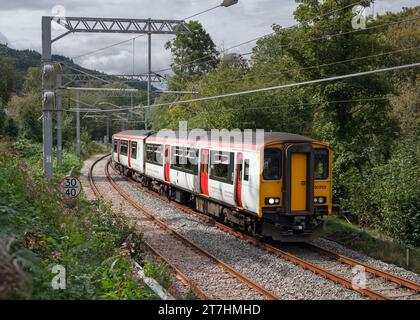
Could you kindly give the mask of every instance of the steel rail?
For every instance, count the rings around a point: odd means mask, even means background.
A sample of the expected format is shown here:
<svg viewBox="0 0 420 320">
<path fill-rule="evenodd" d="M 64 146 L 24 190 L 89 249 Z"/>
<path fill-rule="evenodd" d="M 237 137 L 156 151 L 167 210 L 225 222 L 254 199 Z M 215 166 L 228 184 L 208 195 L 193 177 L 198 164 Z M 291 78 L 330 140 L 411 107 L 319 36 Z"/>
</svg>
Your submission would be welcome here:
<svg viewBox="0 0 420 320">
<path fill-rule="evenodd" d="M 110 161 L 106 166 L 106 175 L 109 182 L 118 193 L 124 198 L 134 207 L 158 225 L 170 233 L 195 250 L 199 253 L 209 258 L 218 265 L 227 271 L 241 282 L 248 286 L 251 289 L 257 292 L 269 300 L 280 300 L 280 298 L 266 289 L 257 284 L 253 281 L 229 265 L 217 258 L 213 255 L 199 246 L 198 246 L 188 239 L 176 231 L 164 222 L 156 217 L 155 215 L 143 207 L 136 201 L 133 199 L 120 187 L 117 184 L 112 178 L 109 172 Z M 155 252 L 157 250 L 151 250 Z"/>
<path fill-rule="evenodd" d="M 326 278 L 342 285 L 347 288 L 357 292 L 372 299 L 379 300 L 391 300 L 386 296 L 367 288 L 363 288 L 354 286 L 351 281 L 339 275 L 330 272 L 285 251 L 261 241 L 241 232 L 235 230 L 225 225 L 206 215 L 197 212 L 190 208 L 170 200 L 166 197 L 158 194 L 146 188 L 139 183 L 123 175 L 114 168 L 113 169 L 127 181 L 135 185 L 154 197 L 158 197 L 162 200 L 176 207 L 186 213 L 194 216 L 205 222 L 214 226 L 226 232 L 250 243 L 257 247 L 283 258 L 303 268 L 311 271 Z M 420 292 L 420 285 L 372 267 L 358 261 L 335 253 L 313 245 L 319 251 L 323 252 L 330 257 L 341 262 L 352 266 L 359 265 L 364 267 L 366 271 L 375 275 L 413 290 Z"/>
<path fill-rule="evenodd" d="M 351 266 L 355 266 L 357 265 L 361 266 L 368 272 L 376 276 L 397 284 L 404 287 L 415 291 L 420 294 L 420 285 L 409 280 L 391 274 L 381 270 L 368 265 L 360 261 L 344 256 L 323 248 L 316 245 L 312 243 L 305 242 L 305 245 L 312 249 L 317 251 L 325 255 L 330 257 L 335 260 Z"/>
<path fill-rule="evenodd" d="M 191 289 L 194 294 L 198 297 L 203 300 L 209 300 L 208 295 L 193 283 L 189 279 L 185 274 L 180 271 L 174 266 L 167 261 L 161 254 L 159 254 L 157 250 L 150 245 L 147 241 L 143 240 L 142 243 L 145 245 L 146 249 L 153 253 L 158 259 L 162 261 L 170 267 L 175 274 L 178 279 Z M 103 160 L 111 154 L 106 154 L 105 156 L 101 157 L 94 161 L 94 163 L 90 166 L 88 174 L 88 179 L 92 190 L 97 198 L 101 195 L 95 183 L 93 176 L 93 170 L 96 164 Z"/>
</svg>

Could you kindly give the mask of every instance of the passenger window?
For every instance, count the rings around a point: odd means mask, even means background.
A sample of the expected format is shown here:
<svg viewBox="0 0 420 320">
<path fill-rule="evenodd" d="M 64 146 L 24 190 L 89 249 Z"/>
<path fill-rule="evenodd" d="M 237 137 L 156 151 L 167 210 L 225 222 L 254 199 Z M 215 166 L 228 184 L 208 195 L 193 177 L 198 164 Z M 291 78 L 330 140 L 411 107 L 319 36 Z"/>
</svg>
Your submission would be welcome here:
<svg viewBox="0 0 420 320">
<path fill-rule="evenodd" d="M 264 153 L 263 176 L 264 180 L 280 180 L 281 176 L 282 153 L 280 149 L 276 148 L 267 148 L 264 152 Z"/>
<path fill-rule="evenodd" d="M 120 154 L 124 156 L 127 156 L 128 154 L 128 141 L 126 140 L 121 140 L 120 143 Z"/>
<path fill-rule="evenodd" d="M 133 159 L 137 159 L 137 142 L 133 141 L 131 143 L 131 158 Z"/>
<path fill-rule="evenodd" d="M 211 151 L 211 160 L 210 162 L 211 166 L 210 179 L 217 180 L 223 182 L 229 183 L 233 183 L 233 161 L 234 153 L 214 151 Z"/>
<path fill-rule="evenodd" d="M 172 148 L 172 157 L 171 168 L 181 171 L 194 174 L 198 174 L 198 149 L 193 148 L 179 147 L 177 146 Z"/>
<path fill-rule="evenodd" d="M 162 157 L 163 149 L 163 145 L 151 144 L 146 144 L 146 156 L 147 162 L 159 165 L 163 165 L 163 155 Z"/>
<path fill-rule="evenodd" d="M 117 153 L 118 151 L 118 140 L 114 140 L 114 145 L 113 146 L 114 148 L 113 149 L 114 153 Z"/>
<path fill-rule="evenodd" d="M 249 159 L 245 159 L 244 164 L 244 181 L 249 181 Z"/>
<path fill-rule="evenodd" d="M 326 149 L 315 149 L 314 154 L 315 165 L 315 169 L 314 176 L 315 174 L 315 179 L 327 179 L 328 177 L 329 167 L 329 163 L 328 159 L 329 157 L 328 150 Z"/>
</svg>

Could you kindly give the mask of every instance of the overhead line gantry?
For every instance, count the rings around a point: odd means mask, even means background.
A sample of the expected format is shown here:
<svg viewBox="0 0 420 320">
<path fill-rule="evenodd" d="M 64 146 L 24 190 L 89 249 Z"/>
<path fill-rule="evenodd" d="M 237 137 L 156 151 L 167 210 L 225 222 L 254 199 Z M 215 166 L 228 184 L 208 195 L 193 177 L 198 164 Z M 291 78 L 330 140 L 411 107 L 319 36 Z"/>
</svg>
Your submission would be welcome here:
<svg viewBox="0 0 420 320">
<path fill-rule="evenodd" d="M 174 35 L 191 33 L 184 20 L 140 19 L 113 18 L 75 17 L 62 17 L 42 16 L 42 60 L 43 122 L 43 159 L 44 171 L 48 179 L 52 179 L 53 175 L 53 154 L 52 149 L 53 145 L 52 132 L 52 109 L 54 97 L 54 93 L 52 89 L 54 67 L 52 63 L 52 43 L 53 43 L 71 33 L 91 33 L 148 34 L 148 66 L 147 83 L 148 105 L 151 106 L 151 84 L 152 80 L 151 61 L 151 38 L 152 34 L 163 34 Z M 67 31 L 52 39 L 51 24 L 52 21 L 62 25 Z M 61 113 L 62 108 L 61 104 L 57 103 L 57 111 Z M 148 118 L 146 117 L 145 127 L 147 127 Z M 61 82 L 57 85 L 61 87 Z"/>
</svg>

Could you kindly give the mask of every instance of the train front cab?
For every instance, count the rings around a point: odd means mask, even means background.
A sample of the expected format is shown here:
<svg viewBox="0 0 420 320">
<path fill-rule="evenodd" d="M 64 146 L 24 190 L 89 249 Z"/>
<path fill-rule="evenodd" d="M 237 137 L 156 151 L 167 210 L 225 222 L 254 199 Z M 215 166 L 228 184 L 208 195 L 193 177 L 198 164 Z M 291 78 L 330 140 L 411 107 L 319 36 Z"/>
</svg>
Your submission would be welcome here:
<svg viewBox="0 0 420 320">
<path fill-rule="evenodd" d="M 313 142 L 309 143 L 278 143 L 265 146 L 261 164 L 262 171 L 260 181 L 260 210 L 259 215 L 262 219 L 261 234 L 274 240 L 289 241 L 304 241 L 312 239 L 322 230 L 323 222 L 322 216 L 331 214 L 331 150 L 326 146 Z"/>
</svg>

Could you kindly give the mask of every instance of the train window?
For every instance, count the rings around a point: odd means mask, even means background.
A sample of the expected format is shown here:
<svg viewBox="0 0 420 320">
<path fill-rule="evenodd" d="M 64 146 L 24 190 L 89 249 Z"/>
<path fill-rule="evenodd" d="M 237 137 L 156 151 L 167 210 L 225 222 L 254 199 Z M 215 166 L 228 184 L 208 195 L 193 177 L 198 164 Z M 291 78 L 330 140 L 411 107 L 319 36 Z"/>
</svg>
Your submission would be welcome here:
<svg viewBox="0 0 420 320">
<path fill-rule="evenodd" d="M 281 176 L 282 153 L 280 149 L 276 148 L 267 148 L 264 152 L 263 176 L 264 181 L 265 180 L 280 180 Z"/>
<path fill-rule="evenodd" d="M 194 174 L 197 174 L 198 172 L 198 150 L 193 148 L 189 148 L 184 150 L 184 154 L 186 158 L 186 162 L 184 165 L 184 167 L 185 171 L 190 172 Z"/>
<path fill-rule="evenodd" d="M 120 143 L 120 155 L 127 156 L 128 154 L 128 141 L 126 140 L 121 140 Z"/>
<path fill-rule="evenodd" d="M 151 144 L 146 144 L 146 162 L 147 162 L 159 165 L 163 165 L 163 159 L 162 155 L 163 149 L 163 145 Z"/>
<path fill-rule="evenodd" d="M 211 159 L 210 163 L 211 165 L 210 178 L 219 181 L 229 183 L 231 184 L 233 181 L 233 163 L 234 153 L 214 151 L 211 151 Z"/>
<path fill-rule="evenodd" d="M 172 163 L 171 167 L 174 169 L 194 174 L 198 174 L 198 149 L 181 147 L 175 146 L 172 150 Z"/>
<path fill-rule="evenodd" d="M 245 159 L 244 164 L 244 181 L 249 181 L 249 159 Z"/>
<path fill-rule="evenodd" d="M 133 159 L 137 159 L 137 142 L 135 141 L 131 141 L 131 158 Z"/>
<path fill-rule="evenodd" d="M 329 157 L 328 150 L 326 149 L 315 149 L 314 153 L 315 163 L 315 169 L 314 176 L 315 174 L 315 179 L 327 179 L 328 177 L 329 165 Z"/>
<path fill-rule="evenodd" d="M 114 140 L 113 148 L 113 152 L 116 153 L 118 152 L 118 140 Z"/>
</svg>

